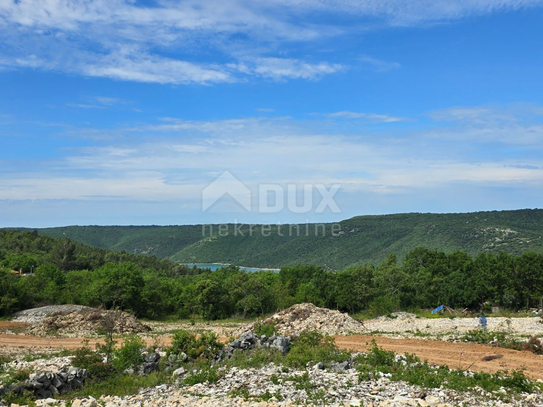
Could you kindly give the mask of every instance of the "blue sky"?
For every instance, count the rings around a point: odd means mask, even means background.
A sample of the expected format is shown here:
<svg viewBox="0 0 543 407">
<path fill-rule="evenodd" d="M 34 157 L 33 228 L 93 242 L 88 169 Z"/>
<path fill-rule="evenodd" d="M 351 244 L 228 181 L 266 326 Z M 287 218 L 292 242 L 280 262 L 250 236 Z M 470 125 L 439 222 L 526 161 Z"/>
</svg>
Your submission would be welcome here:
<svg viewBox="0 0 543 407">
<path fill-rule="evenodd" d="M 541 207 L 543 196 L 543 1 L 537 0 L 266 0 L 134 1 L 126 0 L 4 0 L 0 8 L 0 226 L 42 227 L 76 224 L 184 224 L 219 222 L 271 222 L 335 221 L 358 215 L 406 212 L 458 212 Z M 297 185 L 300 201 L 304 185 L 340 186 L 333 198 L 341 211 L 294 213 L 286 208 L 276 213 L 258 212 L 258 189 L 262 184 Z M 226 170 L 251 190 L 253 208 L 249 212 L 227 198 L 203 212 L 202 191 Z M 315 210 L 319 195 L 313 191 Z"/>
</svg>

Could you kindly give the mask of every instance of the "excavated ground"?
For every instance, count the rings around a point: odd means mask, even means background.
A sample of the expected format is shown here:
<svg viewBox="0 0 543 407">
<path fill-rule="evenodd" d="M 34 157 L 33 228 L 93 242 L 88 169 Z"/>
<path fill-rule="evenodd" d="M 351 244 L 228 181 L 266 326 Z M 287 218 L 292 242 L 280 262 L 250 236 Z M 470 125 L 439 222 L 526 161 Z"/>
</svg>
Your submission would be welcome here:
<svg viewBox="0 0 543 407">
<path fill-rule="evenodd" d="M 376 336 L 352 335 L 338 335 L 334 337 L 338 346 L 343 349 L 358 351 L 365 351 L 372 339 L 376 339 L 377 344 L 387 350 L 391 350 L 399 354 L 410 353 L 416 354 L 419 358 L 428 360 L 431 364 L 447 365 L 451 368 L 460 369 L 468 369 L 476 371 L 494 372 L 501 370 L 525 369 L 526 374 L 534 379 L 543 379 L 543 356 L 539 356 L 527 351 L 519 351 L 482 345 L 462 343 L 453 343 L 441 341 L 417 339 L 398 339 Z M 0 354 L 7 356 L 30 351 L 48 353 L 61 349 L 73 349 L 83 346 L 83 338 L 52 338 L 10 334 L 0 334 Z M 157 343 L 163 346 L 168 346 L 171 342 L 171 336 L 165 335 L 152 339 L 146 339 L 149 344 Z M 18 328 L 19 324 L 3 321 L 2 326 L 10 329 L 12 324 Z M 92 347 L 102 341 L 98 339 L 90 339 L 88 345 Z M 491 356 L 492 360 L 486 361 L 482 360 L 487 356 Z M 229 338 L 221 337 L 222 342 L 227 342 Z"/>
</svg>

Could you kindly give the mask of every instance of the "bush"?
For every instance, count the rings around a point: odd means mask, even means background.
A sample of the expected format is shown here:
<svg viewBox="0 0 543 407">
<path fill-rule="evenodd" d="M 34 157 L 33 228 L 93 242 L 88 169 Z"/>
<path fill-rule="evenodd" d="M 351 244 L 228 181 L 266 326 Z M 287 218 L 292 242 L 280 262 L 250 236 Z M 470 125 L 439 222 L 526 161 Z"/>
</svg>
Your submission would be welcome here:
<svg viewBox="0 0 543 407">
<path fill-rule="evenodd" d="M 277 334 L 277 330 L 275 325 L 272 321 L 272 323 L 264 323 L 260 320 L 258 320 L 255 324 L 254 329 L 255 327 L 255 334 L 259 336 L 265 335 L 268 337 L 272 336 Z"/>
<path fill-rule="evenodd" d="M 196 365 L 192 372 L 184 378 L 183 383 L 187 385 L 193 385 L 201 383 L 216 383 L 222 378 L 223 374 L 219 372 L 218 367 L 214 366 L 210 366 L 204 363 Z"/>
<path fill-rule="evenodd" d="M 137 368 L 144 362 L 144 358 L 142 352 L 145 348 L 145 343 L 138 335 L 129 335 L 125 340 L 121 347 L 113 351 L 113 359 L 112 361 L 114 368 L 121 372 L 131 367 Z"/>
<path fill-rule="evenodd" d="M 285 365 L 289 367 L 298 368 L 305 368 L 308 364 L 322 362 L 325 367 L 330 367 L 332 362 L 342 362 L 347 360 L 351 357 L 348 352 L 339 350 L 335 344 L 334 339 L 328 336 L 324 336 L 317 332 L 303 332 L 299 337 L 295 338 L 290 350 L 285 359 Z"/>
<path fill-rule="evenodd" d="M 97 381 L 106 379 L 114 373 L 114 366 L 110 363 L 103 362 L 103 356 L 99 353 L 94 351 L 85 345 L 84 347 L 75 350 L 74 353 L 75 356 L 71 364 L 75 367 L 86 369 L 92 379 Z"/>
<path fill-rule="evenodd" d="M 184 330 L 179 330 L 174 334 L 171 347 L 168 350 L 168 355 L 173 354 L 178 355 L 184 352 L 191 360 L 200 359 L 206 359 L 208 360 L 213 359 L 216 354 L 222 349 L 223 345 L 222 343 L 218 342 L 217 337 L 214 333 L 202 333 L 198 338 L 193 334 Z"/>
<path fill-rule="evenodd" d="M 242 369 L 255 368 L 260 368 L 266 366 L 271 363 L 274 363 L 279 366 L 284 360 L 284 356 L 280 350 L 268 348 L 257 348 L 257 349 L 245 351 L 241 350 L 235 350 L 230 360 L 226 363 L 230 366 L 235 366 Z"/>
<path fill-rule="evenodd" d="M 493 345 L 501 347 L 514 349 L 518 350 L 522 350 L 522 343 L 510 336 L 507 332 L 501 331 L 485 331 L 481 329 L 474 329 L 467 332 L 459 338 L 463 341 L 483 344 Z"/>
</svg>

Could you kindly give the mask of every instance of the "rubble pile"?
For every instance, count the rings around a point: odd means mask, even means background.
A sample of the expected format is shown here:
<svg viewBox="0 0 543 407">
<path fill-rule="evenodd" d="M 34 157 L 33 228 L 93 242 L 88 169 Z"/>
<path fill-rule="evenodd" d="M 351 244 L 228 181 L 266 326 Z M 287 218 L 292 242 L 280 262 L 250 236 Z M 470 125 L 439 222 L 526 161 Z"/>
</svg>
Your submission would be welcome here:
<svg viewBox="0 0 543 407">
<path fill-rule="evenodd" d="M 336 310 L 331 310 L 324 308 L 320 308 L 310 303 L 303 303 L 294 305 L 262 321 L 263 324 L 273 324 L 279 334 L 290 336 L 299 334 L 304 331 L 316 331 L 322 334 L 335 335 L 346 335 L 354 333 L 362 333 L 367 331 L 363 323 L 351 317 L 346 313 L 342 313 Z M 252 323 L 238 329 L 234 334 L 236 336 L 248 331 L 254 331 L 256 323 Z"/>
<path fill-rule="evenodd" d="M 18 312 L 14 314 L 11 320 L 13 322 L 29 323 L 32 324 L 41 322 L 53 314 L 60 312 L 81 311 L 90 311 L 94 309 L 86 306 L 78 305 L 52 305 L 50 306 L 46 306 L 24 310 Z"/>
<path fill-rule="evenodd" d="M 32 374 L 28 380 L 20 384 L 14 385 L 9 388 L 12 393 L 18 394 L 22 394 L 26 392 L 31 392 L 36 397 L 40 399 L 50 398 L 50 397 L 71 391 L 82 387 L 84 382 L 88 375 L 86 370 L 73 367 L 61 369 L 58 373 L 48 373 Z M 2 389 L 3 391 L 7 389 Z"/>
<path fill-rule="evenodd" d="M 218 357 L 219 360 L 226 360 L 231 358 L 236 349 L 245 350 L 256 348 L 265 347 L 278 350 L 285 354 L 289 351 L 289 349 L 291 338 L 280 335 L 275 335 L 268 337 L 265 335 L 259 336 L 254 333 L 249 331 L 244 333 L 237 339 L 227 344 L 224 349 L 221 350 Z"/>
<path fill-rule="evenodd" d="M 80 306 L 69 305 L 65 306 L 45 307 L 21 312 L 16 315 L 17 320 L 33 323 L 32 327 L 28 329 L 28 334 L 41 336 L 48 335 L 56 335 L 66 337 L 84 337 L 96 335 L 98 333 L 111 330 L 115 333 L 119 334 L 130 333 L 141 333 L 151 331 L 149 327 L 143 324 L 135 317 L 128 313 L 120 311 L 112 311 Z"/>
</svg>

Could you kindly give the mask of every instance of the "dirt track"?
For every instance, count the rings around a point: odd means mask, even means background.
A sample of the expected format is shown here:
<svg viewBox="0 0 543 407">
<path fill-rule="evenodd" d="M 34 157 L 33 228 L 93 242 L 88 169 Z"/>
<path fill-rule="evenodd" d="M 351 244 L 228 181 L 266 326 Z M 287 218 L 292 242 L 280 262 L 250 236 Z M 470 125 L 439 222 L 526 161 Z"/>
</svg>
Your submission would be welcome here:
<svg viewBox="0 0 543 407">
<path fill-rule="evenodd" d="M 338 346 L 343 349 L 363 351 L 367 349 L 366 344 L 375 339 L 378 345 L 386 349 L 400 354 L 413 353 L 422 359 L 434 364 L 447 365 L 452 368 L 468 369 L 478 371 L 495 372 L 499 370 L 509 370 L 525 368 L 527 375 L 534 379 L 543 379 L 543 356 L 538 356 L 526 351 L 518 351 L 473 344 L 452 343 L 437 341 L 410 339 L 395 339 L 380 337 L 356 335 L 352 336 L 336 336 L 335 339 Z M 83 339 L 75 338 L 48 338 L 7 334 L 0 334 L 0 347 L 5 350 L 18 348 L 36 350 L 41 349 L 73 349 L 83 346 Z M 171 338 L 165 336 L 157 341 L 162 345 L 167 345 L 171 342 Z M 496 355 L 501 357 L 488 361 L 483 361 L 483 356 Z M 89 346 L 93 347 L 100 340 L 90 339 Z M 156 340 L 147 340 L 149 344 L 156 343 Z"/>
<path fill-rule="evenodd" d="M 356 335 L 352 336 L 335 336 L 336 343 L 340 348 L 361 351 L 368 349 L 366 344 L 374 338 L 380 347 L 400 354 L 413 353 L 432 364 L 447 365 L 451 368 L 458 369 L 466 369 L 489 372 L 495 372 L 499 370 L 510 370 L 525 368 L 527 375 L 534 379 L 543 379 L 543 356 L 539 356 L 527 351 L 519 351 L 482 345 L 425 340 L 409 339 L 395 339 L 380 337 Z M 491 355 L 502 356 L 494 360 L 484 361 L 483 357 Z"/>
</svg>

